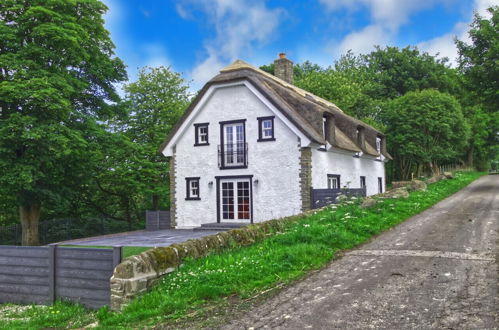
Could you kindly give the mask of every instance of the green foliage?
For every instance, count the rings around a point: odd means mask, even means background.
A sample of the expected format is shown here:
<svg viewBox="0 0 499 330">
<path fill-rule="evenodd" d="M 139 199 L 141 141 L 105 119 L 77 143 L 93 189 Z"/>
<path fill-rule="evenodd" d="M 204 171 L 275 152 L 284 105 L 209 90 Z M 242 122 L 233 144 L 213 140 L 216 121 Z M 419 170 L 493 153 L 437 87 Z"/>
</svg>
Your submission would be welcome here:
<svg viewBox="0 0 499 330">
<path fill-rule="evenodd" d="M 409 92 L 402 96 L 391 101 L 389 111 L 386 116 L 386 120 L 390 128 L 387 133 L 389 146 L 401 171 L 401 177 L 405 179 L 410 178 L 410 173 L 413 164 L 428 164 L 433 168 L 438 164 L 451 160 L 462 153 L 468 141 L 469 133 L 469 128 L 464 119 L 460 105 L 456 99 L 450 95 L 436 90 L 424 90 L 420 92 Z"/>
<path fill-rule="evenodd" d="M 330 68 L 319 71 L 311 71 L 302 75 L 295 80 L 295 85 L 334 103 L 343 110 L 349 114 L 358 118 L 373 117 L 377 115 L 373 112 L 376 110 L 375 103 L 365 92 L 366 85 L 359 81 L 352 79 L 352 75 L 347 72 L 334 70 Z"/>
<path fill-rule="evenodd" d="M 471 148 L 468 158 L 475 157 L 477 165 L 485 169 L 490 165 L 490 161 L 499 156 L 499 110 L 499 25 L 499 6 L 494 6 L 488 9 L 491 16 L 489 20 L 476 14 L 472 23 L 469 33 L 471 44 L 456 40 L 459 53 L 459 63 L 460 69 L 464 74 L 464 82 L 467 92 L 465 102 L 469 107 L 468 112 L 473 131 Z"/>
<path fill-rule="evenodd" d="M 168 197 L 168 188 L 167 176 L 168 172 L 168 163 L 166 158 L 158 152 L 159 147 L 183 113 L 190 101 L 189 86 L 180 74 L 164 67 L 150 68 L 146 67 L 139 71 L 138 80 L 124 86 L 125 98 L 122 106 L 126 113 L 126 117 L 114 123 L 115 129 L 124 133 L 127 138 L 134 143 L 138 149 L 135 158 L 135 171 L 138 176 L 137 181 L 144 185 L 143 193 L 153 197 L 153 209 L 159 209 L 159 203 L 154 202 L 159 196 Z M 169 205 L 165 198 L 163 205 Z"/>
<path fill-rule="evenodd" d="M 186 261 L 183 266 L 163 279 L 153 290 L 134 300 L 119 313 L 110 312 L 105 308 L 97 313 L 89 313 L 83 310 L 76 311 L 72 318 L 59 318 L 50 315 L 42 316 L 43 307 L 32 307 L 31 316 L 20 322 L 21 315 L 13 317 L 14 320 L 4 321 L 0 320 L 0 327 L 12 329 L 21 329 L 43 327 L 63 327 L 70 323 L 81 326 L 81 320 L 87 318 L 87 324 L 94 322 L 97 316 L 99 323 L 98 328 L 144 328 L 167 322 L 172 322 L 193 312 L 202 314 L 204 305 L 208 303 L 217 306 L 224 305 L 223 297 L 235 295 L 244 298 L 256 296 L 262 292 L 294 281 L 304 276 L 308 270 L 324 267 L 340 250 L 348 249 L 365 242 L 373 236 L 432 206 L 439 201 L 463 188 L 483 173 L 457 173 L 455 179 L 442 181 L 428 186 L 428 192 L 412 192 L 409 198 L 387 200 L 370 209 L 360 209 L 357 202 L 351 201 L 340 206 L 334 206 L 318 212 L 294 224 L 281 233 L 250 246 L 230 249 L 223 252 L 198 259 Z M 74 309 L 74 305 L 68 304 L 59 306 L 62 314 Z"/>
<path fill-rule="evenodd" d="M 113 55 L 114 46 L 105 28 L 102 16 L 108 8 L 99 0 L 53 0 L 49 1 L 5 0 L 0 3 L 0 112 L 0 196 L 15 196 L 19 205 L 24 206 L 55 202 L 63 196 L 71 196 L 74 189 L 93 176 L 92 154 L 99 151 L 100 146 L 94 143 L 95 136 L 105 129 L 99 122 L 113 116 L 114 108 L 110 103 L 119 100 L 112 84 L 126 79 L 124 64 Z"/>
<path fill-rule="evenodd" d="M 371 79 L 377 84 L 378 89 L 373 89 L 371 96 L 378 99 L 392 99 L 401 96 L 410 91 L 416 91 L 426 89 L 437 89 L 442 92 L 446 92 L 452 94 L 458 93 L 460 89 L 458 75 L 456 70 L 451 68 L 447 64 L 447 59 L 438 59 L 425 52 L 421 52 L 415 47 L 408 47 L 401 49 L 394 47 L 389 47 L 383 48 L 377 47 L 376 50 L 366 55 L 360 55 L 360 62 L 369 69 Z"/>
</svg>

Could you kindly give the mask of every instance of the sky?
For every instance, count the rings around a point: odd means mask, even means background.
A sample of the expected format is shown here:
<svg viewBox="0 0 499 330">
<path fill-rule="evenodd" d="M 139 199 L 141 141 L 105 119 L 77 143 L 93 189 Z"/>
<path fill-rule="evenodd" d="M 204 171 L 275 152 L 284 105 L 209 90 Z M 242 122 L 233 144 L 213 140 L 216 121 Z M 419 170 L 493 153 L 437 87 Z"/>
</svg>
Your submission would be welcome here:
<svg viewBox="0 0 499 330">
<path fill-rule="evenodd" d="M 140 0 L 102 0 L 110 8 L 105 17 L 106 25 L 116 46 L 116 53 L 127 65 L 130 82 L 136 80 L 138 68 L 146 66 L 170 66 L 172 70 L 180 72 L 190 84 L 193 91 L 199 89 L 223 67 L 237 59 L 241 59 L 255 66 L 272 63 L 280 52 L 285 52 L 288 58 L 298 64 L 307 60 L 327 68 L 350 49 L 356 54 L 371 52 L 375 45 L 404 47 L 411 45 L 431 54 L 448 57 L 451 64 L 455 64 L 457 55 L 453 39 L 468 40 L 467 32 L 474 12 L 487 16 L 486 8 L 492 5 L 499 5 L 499 0 Z"/>
</svg>

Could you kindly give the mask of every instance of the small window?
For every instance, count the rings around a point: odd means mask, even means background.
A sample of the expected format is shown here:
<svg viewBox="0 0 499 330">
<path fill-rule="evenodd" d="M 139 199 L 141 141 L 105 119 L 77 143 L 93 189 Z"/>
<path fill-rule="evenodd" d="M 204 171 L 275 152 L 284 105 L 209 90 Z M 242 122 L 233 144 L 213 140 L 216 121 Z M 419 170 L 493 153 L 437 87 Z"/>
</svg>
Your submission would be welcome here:
<svg viewBox="0 0 499 330">
<path fill-rule="evenodd" d="M 328 177 L 328 189 L 340 189 L 340 175 L 338 175 L 328 174 L 327 179 Z"/>
<path fill-rule="evenodd" d="M 198 124 L 194 124 L 195 128 L 195 144 L 193 145 L 198 146 L 209 145 L 209 131 L 208 129 L 209 123 L 202 123 Z"/>
<path fill-rule="evenodd" d="M 378 177 L 378 193 L 383 193 L 383 181 L 381 177 Z"/>
<path fill-rule="evenodd" d="M 200 187 L 199 182 L 200 178 L 198 177 L 188 177 L 190 178 L 186 178 L 186 200 L 200 200 Z"/>
<path fill-rule="evenodd" d="M 259 131 L 259 135 L 258 142 L 265 141 L 275 141 L 274 132 L 274 116 L 270 116 L 272 117 L 260 117 L 256 119 L 258 119 Z"/>
<path fill-rule="evenodd" d="M 360 188 L 366 188 L 366 177 L 364 176 L 360 176 Z"/>
</svg>

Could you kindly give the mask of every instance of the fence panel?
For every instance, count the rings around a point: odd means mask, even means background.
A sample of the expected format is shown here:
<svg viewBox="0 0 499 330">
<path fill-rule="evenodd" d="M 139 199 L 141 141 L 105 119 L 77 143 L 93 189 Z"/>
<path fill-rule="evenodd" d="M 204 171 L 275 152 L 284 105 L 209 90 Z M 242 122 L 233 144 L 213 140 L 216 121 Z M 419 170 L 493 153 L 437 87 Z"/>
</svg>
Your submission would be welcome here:
<svg viewBox="0 0 499 330">
<path fill-rule="evenodd" d="M 150 231 L 159 230 L 169 229 L 171 228 L 170 217 L 170 211 L 146 211 L 146 230 Z"/>
<path fill-rule="evenodd" d="M 365 197 L 366 195 L 366 188 L 357 188 L 355 189 L 312 189 L 311 196 L 311 208 L 314 209 L 323 207 L 327 205 L 337 203 L 337 199 L 340 194 L 348 196 L 352 196 Z"/>
<path fill-rule="evenodd" d="M 0 303 L 29 303 L 46 304 L 50 302 L 49 292 L 48 247 L 40 247 L 0 246 Z"/>
<path fill-rule="evenodd" d="M 80 303 L 91 308 L 98 308 L 110 303 L 110 280 L 115 266 L 121 262 L 122 248 L 107 249 L 62 247 L 52 245 L 39 247 L 5 246 L 0 246 L 0 303 L 26 303 L 49 304 L 58 298 Z"/>
</svg>

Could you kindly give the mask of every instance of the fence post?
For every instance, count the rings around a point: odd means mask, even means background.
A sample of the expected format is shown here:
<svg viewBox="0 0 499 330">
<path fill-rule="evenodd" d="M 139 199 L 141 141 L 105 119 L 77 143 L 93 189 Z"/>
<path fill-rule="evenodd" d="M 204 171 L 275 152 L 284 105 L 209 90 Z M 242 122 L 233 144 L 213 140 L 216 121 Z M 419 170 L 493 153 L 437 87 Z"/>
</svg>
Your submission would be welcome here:
<svg viewBox="0 0 499 330">
<path fill-rule="evenodd" d="M 119 264 L 121 263 L 122 259 L 122 254 L 123 256 L 122 250 L 122 246 L 113 246 L 113 269 Z"/>
<path fill-rule="evenodd" d="M 52 305 L 55 302 L 56 298 L 56 259 L 57 243 L 53 243 L 48 245 L 48 274 L 49 286 L 48 284 L 49 290 L 49 301 Z"/>
</svg>

